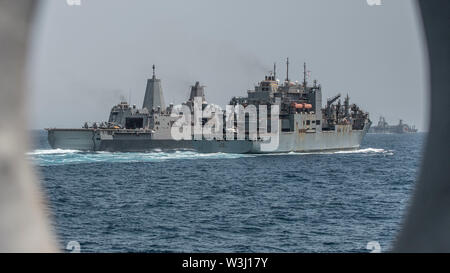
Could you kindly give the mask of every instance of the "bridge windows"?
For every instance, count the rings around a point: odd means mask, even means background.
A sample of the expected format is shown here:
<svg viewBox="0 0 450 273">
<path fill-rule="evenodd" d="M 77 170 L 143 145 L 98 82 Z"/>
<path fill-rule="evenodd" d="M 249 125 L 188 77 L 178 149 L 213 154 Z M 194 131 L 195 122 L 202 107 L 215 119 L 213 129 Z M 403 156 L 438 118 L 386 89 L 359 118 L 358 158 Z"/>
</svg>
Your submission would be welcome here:
<svg viewBox="0 0 450 273">
<path fill-rule="evenodd" d="M 134 117 L 127 117 L 126 119 L 125 128 L 128 129 L 132 129 L 143 128 L 143 119 L 141 116 L 140 118 Z"/>
</svg>

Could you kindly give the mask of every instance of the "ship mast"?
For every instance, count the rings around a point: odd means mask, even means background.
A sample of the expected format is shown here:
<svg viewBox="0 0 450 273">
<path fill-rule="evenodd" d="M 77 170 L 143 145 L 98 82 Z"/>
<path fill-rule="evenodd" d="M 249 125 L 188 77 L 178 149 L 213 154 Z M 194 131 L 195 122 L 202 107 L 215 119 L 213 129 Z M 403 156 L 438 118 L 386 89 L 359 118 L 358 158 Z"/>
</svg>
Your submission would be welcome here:
<svg viewBox="0 0 450 273">
<path fill-rule="evenodd" d="M 289 58 L 287 58 L 286 63 L 286 82 L 289 82 Z"/>
<path fill-rule="evenodd" d="M 276 62 L 274 62 L 273 67 L 273 75 L 275 82 L 276 80 Z"/>
<path fill-rule="evenodd" d="M 304 73 L 303 71 L 304 76 L 303 74 L 304 78 L 303 84 L 306 88 L 307 81 L 306 83 L 306 62 L 304 62 Z"/>
</svg>

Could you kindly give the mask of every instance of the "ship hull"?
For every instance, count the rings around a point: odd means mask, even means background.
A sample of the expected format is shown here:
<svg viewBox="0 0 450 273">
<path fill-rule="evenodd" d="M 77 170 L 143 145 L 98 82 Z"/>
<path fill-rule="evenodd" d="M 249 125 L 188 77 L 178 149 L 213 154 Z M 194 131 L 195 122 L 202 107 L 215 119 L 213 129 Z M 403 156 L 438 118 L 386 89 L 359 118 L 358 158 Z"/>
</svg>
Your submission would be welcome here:
<svg viewBox="0 0 450 273">
<path fill-rule="evenodd" d="M 253 145 L 253 141 L 243 140 L 235 140 L 231 141 L 221 140 L 220 141 L 216 140 L 199 140 L 194 142 L 193 146 L 196 151 L 203 153 L 231 153 L 238 154 L 251 153 Z"/>
<path fill-rule="evenodd" d="M 66 149 L 86 151 L 99 151 L 122 152 L 144 152 L 159 149 L 193 149 L 193 141 L 189 140 L 180 140 L 180 141 L 168 139 L 154 139 L 152 134 L 148 132 L 130 131 L 119 131 L 104 129 L 92 129 L 47 129 L 48 133 L 48 142 L 53 149 Z"/>
<path fill-rule="evenodd" d="M 362 130 L 352 130 L 339 132 L 337 131 L 328 131 L 313 133 L 298 133 L 294 132 L 286 133 L 281 133 L 278 146 L 276 149 L 270 149 L 264 148 L 263 142 L 254 142 L 251 153 L 274 153 L 297 152 L 311 152 L 333 150 L 346 150 L 359 148 L 364 137 L 367 132 L 367 128 Z"/>
<path fill-rule="evenodd" d="M 336 130 L 319 132 L 284 132 L 280 133 L 278 144 L 276 144 L 271 148 L 266 148 L 266 143 L 262 141 L 234 140 L 233 141 L 203 140 L 194 141 L 188 140 L 155 139 L 150 132 L 112 130 L 104 129 L 48 129 L 48 139 L 52 148 L 81 150 L 86 151 L 134 152 L 143 152 L 158 149 L 192 149 L 202 153 L 215 153 L 219 152 L 228 153 L 274 153 L 301 152 L 358 149 L 370 125 L 367 125 L 363 130 L 352 130 L 348 127 L 336 128 Z"/>
<path fill-rule="evenodd" d="M 372 127 L 369 131 L 368 133 L 375 134 L 402 134 L 417 133 L 417 129 L 407 129 L 394 127 L 392 128 L 388 128 Z"/>
<path fill-rule="evenodd" d="M 50 145 L 54 149 L 62 149 L 85 150 L 95 150 L 95 140 L 94 142 L 95 135 L 94 130 L 86 129 L 47 129 L 48 133 L 48 141 Z"/>
</svg>

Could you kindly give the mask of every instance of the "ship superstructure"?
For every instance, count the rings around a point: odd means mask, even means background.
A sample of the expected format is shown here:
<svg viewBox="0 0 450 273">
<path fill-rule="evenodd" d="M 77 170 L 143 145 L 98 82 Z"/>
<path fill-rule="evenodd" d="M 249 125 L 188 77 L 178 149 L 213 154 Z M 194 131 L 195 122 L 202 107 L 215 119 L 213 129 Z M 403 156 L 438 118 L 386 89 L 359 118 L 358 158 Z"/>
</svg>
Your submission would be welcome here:
<svg viewBox="0 0 450 273">
<path fill-rule="evenodd" d="M 253 90 L 248 90 L 246 97 L 233 97 L 229 104 L 246 106 L 253 105 L 259 110 L 259 105 L 279 105 L 280 128 L 278 148 L 270 152 L 286 152 L 295 151 L 299 152 L 358 148 L 371 123 L 368 113 L 363 111 L 355 104 L 350 104 L 350 99 L 347 94 L 342 104 L 339 94 L 327 100 L 325 108 L 322 108 L 322 86 L 315 80 L 311 86 L 307 81 L 307 71 L 304 63 L 303 82 L 289 80 L 289 59 L 286 63 L 286 77 L 283 83 L 276 79 L 276 65 L 271 73 L 256 85 Z M 269 152 L 261 148 L 261 141 L 253 141 L 251 152 L 256 153 L 262 153 Z M 251 127 L 246 119 L 246 130 Z M 270 132 L 270 122 L 267 126 Z M 202 150 L 201 144 L 198 148 Z M 246 136 L 250 135 L 246 132 Z"/>
</svg>

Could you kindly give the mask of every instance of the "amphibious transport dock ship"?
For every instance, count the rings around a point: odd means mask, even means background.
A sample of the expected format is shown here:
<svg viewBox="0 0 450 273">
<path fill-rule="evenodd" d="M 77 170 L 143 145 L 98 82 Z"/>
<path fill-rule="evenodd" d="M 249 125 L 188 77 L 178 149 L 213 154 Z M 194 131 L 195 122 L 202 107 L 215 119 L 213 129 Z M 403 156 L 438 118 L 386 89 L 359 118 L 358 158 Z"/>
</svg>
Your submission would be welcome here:
<svg viewBox="0 0 450 273">
<path fill-rule="evenodd" d="M 52 148 L 83 150 L 88 151 L 113 151 L 142 152 L 157 149 L 192 149 L 202 152 L 253 153 L 332 150 L 355 149 L 359 147 L 371 124 L 367 113 L 354 104 L 350 104 L 348 94 L 342 105 L 339 94 L 327 100 L 325 108 L 322 108 L 322 88 L 315 80 L 311 86 L 306 80 L 306 64 L 302 83 L 294 82 L 289 79 L 289 62 L 286 61 L 286 80 L 282 83 L 276 79 L 276 69 L 275 64 L 273 71 L 255 86 L 254 90 L 249 90 L 246 97 L 233 97 L 230 102 L 231 106 L 241 105 L 244 107 L 266 105 L 270 108 L 276 105 L 280 111 L 278 116 L 268 119 L 279 118 L 278 129 L 270 128 L 270 122 L 265 125 L 257 124 L 257 137 L 251 138 L 249 132 L 249 119 L 245 119 L 245 137 L 238 140 L 230 137 L 230 130 L 235 132 L 239 129 L 237 123 L 232 124 L 233 128 L 223 129 L 220 137 L 209 139 L 195 137 L 193 133 L 181 140 L 176 140 L 171 133 L 174 126 L 181 126 L 179 120 L 183 118 L 183 112 L 172 104 L 165 106 L 160 79 L 156 78 L 154 65 L 152 78 L 148 79 L 142 109 L 123 101 L 112 108 L 107 122 L 85 123 L 82 128 L 68 129 L 48 128 L 48 140 Z M 193 113 L 195 101 L 200 101 L 202 110 L 209 106 L 205 98 L 204 87 L 197 82 L 191 88 L 190 98 L 182 105 Z M 269 150 L 262 148 L 273 136 L 273 132 L 277 132 L 277 146 Z M 264 134 L 260 127 L 264 127 L 268 133 Z M 208 119 L 203 119 L 202 124 L 208 123 Z M 188 126 L 195 126 L 189 122 Z"/>
</svg>

